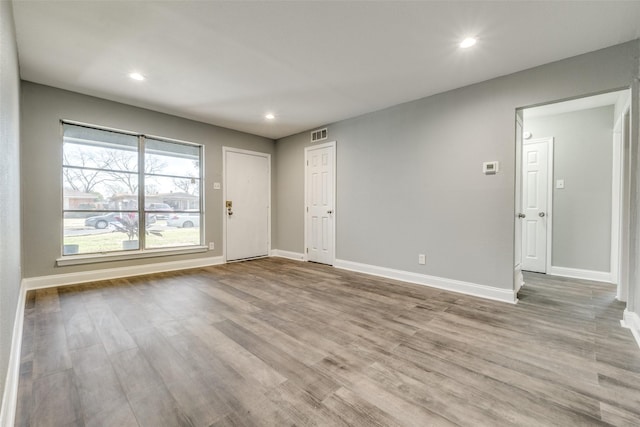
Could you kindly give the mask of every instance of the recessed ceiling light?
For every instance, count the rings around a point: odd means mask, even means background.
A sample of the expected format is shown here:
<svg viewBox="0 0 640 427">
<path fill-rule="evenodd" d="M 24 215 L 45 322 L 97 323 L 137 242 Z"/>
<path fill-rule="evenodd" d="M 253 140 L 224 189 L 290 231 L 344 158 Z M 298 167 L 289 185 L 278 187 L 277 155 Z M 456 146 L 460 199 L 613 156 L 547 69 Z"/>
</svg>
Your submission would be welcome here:
<svg viewBox="0 0 640 427">
<path fill-rule="evenodd" d="M 271 113 L 269 113 L 265 115 L 265 118 L 268 120 L 273 120 L 275 117 L 275 115 Z"/>
<path fill-rule="evenodd" d="M 472 37 L 468 37 L 464 39 L 459 45 L 460 48 L 468 48 L 476 44 L 477 40 L 476 38 Z"/>
<path fill-rule="evenodd" d="M 141 81 L 145 80 L 145 76 L 140 73 L 136 72 L 134 72 L 129 74 L 129 77 L 134 80 Z"/>
</svg>

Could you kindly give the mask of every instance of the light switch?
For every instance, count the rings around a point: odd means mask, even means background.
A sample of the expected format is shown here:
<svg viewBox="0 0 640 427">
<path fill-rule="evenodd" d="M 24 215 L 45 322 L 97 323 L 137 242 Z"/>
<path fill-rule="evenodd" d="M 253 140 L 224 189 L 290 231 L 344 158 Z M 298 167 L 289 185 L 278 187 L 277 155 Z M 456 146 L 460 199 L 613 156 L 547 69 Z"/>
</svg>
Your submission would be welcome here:
<svg viewBox="0 0 640 427">
<path fill-rule="evenodd" d="M 221 189 L 221 184 L 218 182 L 214 182 L 213 187 L 216 191 L 217 190 Z"/>
<path fill-rule="evenodd" d="M 556 189 L 564 189 L 565 185 L 564 186 L 564 181 L 563 179 L 560 179 L 556 180 Z"/>
</svg>

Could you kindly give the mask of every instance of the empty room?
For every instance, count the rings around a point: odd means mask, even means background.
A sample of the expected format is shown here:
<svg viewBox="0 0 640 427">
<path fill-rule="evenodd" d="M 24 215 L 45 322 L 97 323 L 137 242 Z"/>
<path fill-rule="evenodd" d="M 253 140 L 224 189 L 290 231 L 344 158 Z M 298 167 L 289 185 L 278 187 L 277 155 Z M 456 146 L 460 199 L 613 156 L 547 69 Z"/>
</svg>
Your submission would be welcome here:
<svg viewBox="0 0 640 427">
<path fill-rule="evenodd" d="M 640 1 L 232 1 L 0 0 L 0 426 L 543 426 L 640 425 Z"/>
</svg>

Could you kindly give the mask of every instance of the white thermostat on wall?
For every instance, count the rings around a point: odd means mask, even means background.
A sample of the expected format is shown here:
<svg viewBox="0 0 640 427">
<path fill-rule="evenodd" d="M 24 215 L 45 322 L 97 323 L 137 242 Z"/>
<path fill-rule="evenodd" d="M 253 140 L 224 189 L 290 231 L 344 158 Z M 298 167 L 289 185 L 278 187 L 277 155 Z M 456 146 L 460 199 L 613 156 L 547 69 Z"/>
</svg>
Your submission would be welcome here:
<svg viewBox="0 0 640 427">
<path fill-rule="evenodd" d="M 486 175 L 492 175 L 498 173 L 499 163 L 498 161 L 493 161 L 491 162 L 484 162 L 483 165 L 483 173 Z"/>
</svg>

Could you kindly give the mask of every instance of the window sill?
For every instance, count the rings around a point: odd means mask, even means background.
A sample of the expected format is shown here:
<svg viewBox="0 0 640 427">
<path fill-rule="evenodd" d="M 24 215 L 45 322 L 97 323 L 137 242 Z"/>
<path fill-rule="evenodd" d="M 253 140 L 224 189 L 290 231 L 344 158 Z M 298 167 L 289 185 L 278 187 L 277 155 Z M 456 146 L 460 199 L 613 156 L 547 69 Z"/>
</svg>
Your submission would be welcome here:
<svg viewBox="0 0 640 427">
<path fill-rule="evenodd" d="M 160 249 L 141 251 L 143 250 L 133 251 L 79 255 L 67 256 L 56 259 L 56 266 L 66 266 L 88 264 L 107 262 L 131 260 L 149 258 L 207 252 L 208 248 L 205 246 L 191 246 L 187 248 L 178 248 Z"/>
</svg>

